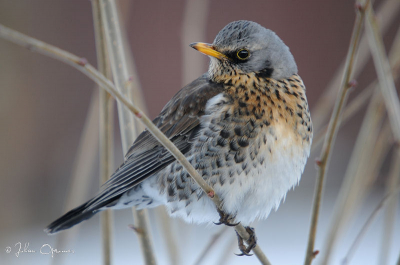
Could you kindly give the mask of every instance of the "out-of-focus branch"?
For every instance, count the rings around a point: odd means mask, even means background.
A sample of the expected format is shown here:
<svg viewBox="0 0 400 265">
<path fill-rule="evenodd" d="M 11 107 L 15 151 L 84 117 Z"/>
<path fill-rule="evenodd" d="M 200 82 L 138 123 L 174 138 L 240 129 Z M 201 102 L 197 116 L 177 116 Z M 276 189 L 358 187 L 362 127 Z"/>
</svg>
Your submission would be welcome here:
<svg viewBox="0 0 400 265">
<path fill-rule="evenodd" d="M 342 262 L 342 265 L 346 265 L 350 263 L 351 258 L 354 253 L 357 246 L 360 242 L 362 238 L 365 234 L 369 227 L 375 219 L 378 214 L 387 203 L 392 199 L 396 199 L 395 196 L 400 192 L 400 188 L 395 186 L 392 192 L 384 196 L 384 197 L 370 215 L 357 236 Z M 376 264 L 378 264 L 383 265 L 388 263 L 382 263 L 380 262 Z M 389 257 L 387 256 L 384 258 L 386 259 Z"/>
<path fill-rule="evenodd" d="M 378 137 L 374 150 L 374 160 L 369 162 L 376 162 L 371 165 L 372 170 L 366 173 L 369 174 L 365 176 L 366 180 L 365 179 L 366 186 L 370 186 L 368 182 L 371 182 L 371 180 L 376 178 L 383 163 L 390 146 L 393 144 L 387 140 L 392 136 L 390 125 L 386 122 Z M 349 264 L 352 257 L 355 253 L 357 248 L 366 232 L 372 223 L 381 208 L 388 198 L 389 194 L 383 198 L 381 202 L 372 213 L 360 230 L 360 231 L 353 242 L 342 262 L 342 265 Z"/>
<path fill-rule="evenodd" d="M 215 234 L 214 234 L 209 242 L 200 254 L 196 261 L 195 260 L 194 265 L 200 265 L 210 251 L 216 243 L 221 237 L 228 229 L 228 226 L 224 226 Z"/>
<path fill-rule="evenodd" d="M 368 181 L 364 178 L 371 172 L 371 154 L 373 154 L 374 144 L 377 140 L 378 134 L 385 112 L 381 96 L 379 90 L 375 90 L 363 121 L 345 176 L 342 186 L 339 192 L 337 202 L 336 202 L 330 229 L 327 238 L 326 245 L 322 251 L 324 255 L 323 264 L 328 264 L 331 253 L 337 239 L 343 231 L 345 225 L 348 221 L 350 217 L 362 200 L 366 193 Z"/>
<path fill-rule="evenodd" d="M 345 62 L 342 62 L 325 90 L 311 111 L 314 130 L 319 131 L 327 119 L 330 112 L 333 106 L 336 95 L 337 95 L 341 80 Z M 393 21 L 396 18 L 400 8 L 400 1 L 396 0 L 387 0 L 381 4 L 376 16 L 380 19 L 379 21 L 379 26 L 382 33 L 386 32 Z M 358 53 L 357 60 L 354 67 L 353 78 L 357 78 L 370 58 L 370 51 L 367 39 L 365 33 L 361 38 Z"/>
<path fill-rule="evenodd" d="M 118 1 L 118 9 L 121 20 L 120 26 L 121 30 L 121 34 L 128 71 L 131 77 L 128 84 L 128 88 L 132 94 L 131 101 L 141 110 L 145 113 L 148 114 L 147 108 L 139 80 L 133 54 L 128 39 L 126 28 L 129 28 L 129 13 L 133 5 L 131 0 L 125 0 L 123 1 Z M 170 264 L 178 265 L 180 256 L 175 237 L 176 235 L 171 228 L 171 219 L 163 207 L 158 207 L 153 209 L 158 227 L 165 242 L 164 246 L 166 247 L 171 261 Z M 136 119 L 134 119 L 135 134 L 138 135 L 145 129 L 144 125 Z M 137 221 L 135 216 L 136 212 L 133 210 L 134 220 Z M 139 227 L 140 225 L 136 223 L 134 227 Z M 148 218 L 146 214 L 143 218 Z"/>
<path fill-rule="evenodd" d="M 373 93 L 374 89 L 380 84 L 376 81 L 374 81 L 365 88 L 363 90 L 358 96 L 349 103 L 344 110 L 340 127 L 346 124 L 364 105 Z M 315 150 L 323 141 L 325 135 L 329 125 L 324 126 L 313 138 L 313 142 L 311 151 L 315 151 Z M 397 58 L 393 61 L 397 61 L 392 68 L 392 75 L 395 80 L 399 78 L 400 74 L 399 70 L 400 68 L 400 56 L 394 54 L 389 58 Z M 400 46 L 400 40 L 398 41 L 394 41 L 393 47 L 394 49 L 396 45 Z"/>
<path fill-rule="evenodd" d="M 326 264 L 329 260 L 329 256 L 337 239 L 342 231 L 350 216 L 358 206 L 372 182 L 374 177 L 378 174 L 380 166 L 387 152 L 387 148 L 380 148 L 379 150 L 375 147 L 376 152 L 372 151 L 372 145 L 376 140 L 376 131 L 381 121 L 384 114 L 382 96 L 378 87 L 376 88 L 363 122 L 346 174 L 336 204 L 331 226 L 324 252 L 326 255 L 324 261 Z M 399 47 L 400 41 L 400 34 L 398 33 L 393 44 L 390 55 L 392 66 L 395 62 L 397 64 L 400 58 L 400 51 Z M 394 67 L 394 73 L 398 74 L 398 65 Z M 376 146 L 382 141 L 378 138 Z M 370 158 L 371 154 L 374 154 L 374 159 Z"/>
<path fill-rule="evenodd" d="M 222 265 L 229 264 L 230 257 L 228 256 L 233 250 L 237 244 L 237 241 L 235 236 L 234 238 L 231 234 L 230 236 L 227 244 L 222 251 L 219 252 L 219 257 L 214 264 L 217 265 Z"/>
<path fill-rule="evenodd" d="M 379 31 L 374 14 L 371 5 L 366 10 L 366 31 L 371 50 L 372 55 L 375 66 L 377 73 L 382 95 L 387 109 L 389 118 L 393 131 L 394 137 L 399 144 L 400 142 L 400 104 L 393 77 L 391 73 L 388 59 L 386 55 L 382 37 Z"/>
<path fill-rule="evenodd" d="M 100 184 L 104 183 L 108 180 L 112 173 L 113 165 L 113 106 L 114 100 L 106 90 L 99 90 L 100 96 L 99 108 L 100 116 L 99 124 L 100 146 Z M 91 0 L 95 38 L 98 70 L 109 79 L 111 78 L 111 70 L 109 66 L 108 60 L 106 43 L 102 21 L 102 17 L 100 7 L 100 0 Z M 112 240 L 113 216 L 112 211 L 107 210 L 100 213 L 101 215 L 102 244 L 103 264 L 108 265 L 112 264 Z"/>
<path fill-rule="evenodd" d="M 344 126 L 350 119 L 352 117 L 360 110 L 371 96 L 372 95 L 374 90 L 377 85 L 377 82 L 373 82 L 372 84 L 368 85 L 368 87 L 363 90 L 363 92 L 358 95 L 355 99 L 351 101 L 345 109 L 344 108 L 342 119 L 340 125 L 340 127 Z M 311 152 L 315 151 L 320 145 L 323 141 L 325 136 L 328 129 L 328 124 L 318 131 L 318 132 L 313 138 L 313 144 L 312 142 Z"/>
<path fill-rule="evenodd" d="M 0 24 L 0 37 L 14 43 L 22 46 L 32 51 L 34 51 L 61 61 L 70 65 L 79 70 L 110 93 L 115 98 L 118 100 L 136 116 L 146 127 L 151 134 L 167 149 L 184 168 L 211 200 L 215 203 L 217 207 L 221 209 L 221 202 L 215 192 L 198 173 L 179 150 L 158 128 L 142 111 L 137 108 L 124 96 L 117 90 L 111 81 L 106 78 L 84 59 L 46 43 L 43 42 L 8 28 Z M 264 253 L 262 251 L 258 244 L 253 250 L 253 252 L 262 264 L 270 264 Z M 240 224 L 234 227 L 235 229 L 244 240 L 248 241 L 250 236 L 242 225 Z"/>
<path fill-rule="evenodd" d="M 397 144 L 395 149 L 390 172 L 389 177 L 386 184 L 386 193 L 391 196 L 387 200 L 386 208 L 384 206 L 384 221 L 381 247 L 380 250 L 380 256 L 378 264 L 384 265 L 388 264 L 388 260 L 390 255 L 390 248 L 392 243 L 392 239 L 394 234 L 394 226 L 398 201 L 397 191 L 399 190 L 400 178 L 400 146 Z"/>
<path fill-rule="evenodd" d="M 132 90 L 129 89 L 131 84 L 126 59 L 124 47 L 121 34 L 119 18 L 115 0 L 100 0 L 100 3 L 102 22 L 104 26 L 104 30 L 114 82 L 116 87 L 124 96 L 132 101 Z M 136 211 L 133 208 L 135 227 L 142 232 L 137 233 L 141 247 L 145 262 L 145 264 L 150 265 L 156 264 L 153 246 L 151 239 L 147 210 Z M 119 118 L 123 152 L 126 154 L 129 148 L 133 143 L 136 137 L 135 125 L 134 118 L 131 112 L 118 101 L 118 114 Z"/>
<path fill-rule="evenodd" d="M 310 228 L 305 261 L 304 265 L 310 265 L 315 256 L 314 248 L 316 233 L 321 202 L 325 176 L 326 174 L 331 154 L 332 146 L 334 145 L 341 118 L 342 111 L 347 99 L 348 92 L 351 85 L 350 81 L 352 76 L 353 67 L 357 49 L 360 38 L 363 21 L 365 12 L 364 11 L 365 6 L 369 4 L 369 1 L 367 0 L 366 5 L 357 7 L 357 15 L 346 59 L 345 69 L 342 80 L 338 96 L 336 100 L 334 109 L 329 124 L 328 130 L 321 153 L 319 161 L 317 162 L 318 168 L 317 178 L 314 196 Z"/>
</svg>

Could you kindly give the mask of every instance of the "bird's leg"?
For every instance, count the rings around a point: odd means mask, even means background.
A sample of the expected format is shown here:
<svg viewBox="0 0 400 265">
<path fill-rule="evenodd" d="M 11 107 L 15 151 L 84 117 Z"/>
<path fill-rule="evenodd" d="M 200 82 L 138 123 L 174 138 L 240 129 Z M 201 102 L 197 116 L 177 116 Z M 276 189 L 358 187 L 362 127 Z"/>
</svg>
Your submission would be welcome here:
<svg viewBox="0 0 400 265">
<path fill-rule="evenodd" d="M 228 226 L 235 226 L 239 224 L 241 222 L 235 223 L 231 223 L 231 221 L 235 219 L 235 216 L 231 216 L 231 215 L 225 213 L 218 208 L 217 209 L 217 210 L 220 216 L 219 222 L 213 224 L 218 225 L 224 224 Z"/>
<path fill-rule="evenodd" d="M 246 230 L 249 234 L 249 238 L 247 241 L 248 246 L 247 247 L 245 246 L 243 238 L 236 232 L 238 240 L 238 245 L 239 249 L 241 252 L 241 254 L 235 254 L 238 256 L 250 256 L 253 254 L 249 254 L 253 248 L 257 245 L 257 239 L 255 233 L 254 228 L 248 226 L 244 228 L 246 229 Z"/>
</svg>

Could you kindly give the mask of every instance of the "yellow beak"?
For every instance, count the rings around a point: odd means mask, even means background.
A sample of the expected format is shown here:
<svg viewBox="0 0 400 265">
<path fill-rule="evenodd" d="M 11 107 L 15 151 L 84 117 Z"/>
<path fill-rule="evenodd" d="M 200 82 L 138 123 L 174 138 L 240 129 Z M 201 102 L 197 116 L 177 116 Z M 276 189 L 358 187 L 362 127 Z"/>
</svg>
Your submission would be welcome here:
<svg viewBox="0 0 400 265">
<path fill-rule="evenodd" d="M 229 59 L 226 55 L 225 55 L 215 50 L 211 44 L 204 43 L 200 42 L 198 42 L 190 44 L 191 47 L 206 55 L 214 57 L 221 60 L 224 59 L 230 60 Z"/>
</svg>

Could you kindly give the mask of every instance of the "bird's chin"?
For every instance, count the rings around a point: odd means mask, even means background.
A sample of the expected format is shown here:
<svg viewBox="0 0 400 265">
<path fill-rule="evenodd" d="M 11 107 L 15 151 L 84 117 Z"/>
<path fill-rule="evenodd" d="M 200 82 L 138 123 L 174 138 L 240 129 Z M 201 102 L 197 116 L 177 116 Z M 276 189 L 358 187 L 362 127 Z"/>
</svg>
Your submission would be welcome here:
<svg viewBox="0 0 400 265">
<path fill-rule="evenodd" d="M 212 57 L 209 58 L 211 58 L 208 70 L 208 73 L 211 80 L 215 82 L 223 82 L 224 77 L 225 77 L 230 74 L 225 70 L 229 67 L 230 69 L 230 62 L 227 60 L 220 60 L 216 58 Z"/>
</svg>

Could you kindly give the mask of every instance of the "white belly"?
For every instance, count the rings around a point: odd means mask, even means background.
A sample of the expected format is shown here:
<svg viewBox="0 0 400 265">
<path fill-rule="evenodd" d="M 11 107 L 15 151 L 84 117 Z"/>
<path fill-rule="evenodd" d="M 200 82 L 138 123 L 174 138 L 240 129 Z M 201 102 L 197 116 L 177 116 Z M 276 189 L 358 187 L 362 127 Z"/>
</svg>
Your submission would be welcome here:
<svg viewBox="0 0 400 265">
<path fill-rule="evenodd" d="M 242 164 L 236 164 L 228 168 L 221 168 L 221 171 L 226 173 L 230 170 L 234 170 L 236 174 L 233 178 L 229 178 L 223 185 L 217 181 L 212 184 L 214 189 L 223 202 L 224 211 L 228 213 L 236 216 L 236 221 L 240 221 L 244 225 L 248 225 L 257 218 L 264 219 L 268 216 L 272 208 L 277 209 L 281 201 L 285 198 L 287 191 L 296 185 L 299 181 L 309 154 L 309 144 L 296 144 L 292 138 L 287 136 L 287 134 L 275 127 L 274 135 L 266 133 L 267 141 L 262 147 L 256 159 L 252 161 L 247 154 L 247 171 L 242 169 Z M 144 193 L 154 199 L 155 205 L 165 204 L 171 216 L 176 216 L 184 219 L 189 222 L 203 223 L 206 222 L 217 222 L 219 217 L 214 204 L 207 196 L 202 196 L 199 200 L 197 192 L 191 195 L 189 205 L 186 200 L 182 200 L 168 201 L 168 197 L 165 192 L 160 194 L 158 187 L 159 184 L 156 176 L 144 181 L 142 185 Z M 169 173 L 171 165 L 164 169 Z M 285 137 L 278 137 L 285 134 Z"/>
</svg>

